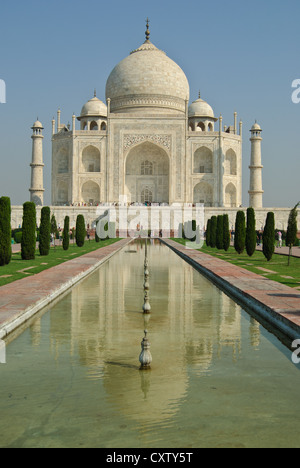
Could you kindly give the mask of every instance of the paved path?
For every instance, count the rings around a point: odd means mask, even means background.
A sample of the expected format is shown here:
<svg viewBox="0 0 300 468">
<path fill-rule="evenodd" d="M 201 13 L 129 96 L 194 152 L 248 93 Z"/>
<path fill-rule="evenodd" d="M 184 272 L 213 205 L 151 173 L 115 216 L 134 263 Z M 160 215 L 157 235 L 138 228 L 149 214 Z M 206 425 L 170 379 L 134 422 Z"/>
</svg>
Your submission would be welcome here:
<svg viewBox="0 0 300 468">
<path fill-rule="evenodd" d="M 279 248 L 275 247 L 275 254 L 288 255 L 289 255 L 289 248 L 284 246 L 284 247 Z M 292 256 L 295 257 L 299 257 L 300 259 L 300 247 L 296 246 L 292 248 Z M 257 246 L 256 250 L 258 250 L 262 251 L 262 246 Z"/>
<path fill-rule="evenodd" d="M 30 277 L 0 287 L 0 340 L 19 326 L 40 310 L 62 294 L 83 278 L 94 271 L 96 269 L 111 256 L 125 246 L 132 239 L 124 239 L 111 245 L 99 249 L 49 269 Z"/>
<path fill-rule="evenodd" d="M 166 244 L 216 284 L 231 295 L 235 297 L 242 305 L 249 307 L 266 320 L 274 325 L 286 335 L 293 339 L 300 338 L 300 292 L 294 289 L 271 280 L 265 277 L 249 271 L 220 259 L 196 250 L 188 249 L 184 246 L 174 241 L 164 239 L 162 242 Z"/>
</svg>

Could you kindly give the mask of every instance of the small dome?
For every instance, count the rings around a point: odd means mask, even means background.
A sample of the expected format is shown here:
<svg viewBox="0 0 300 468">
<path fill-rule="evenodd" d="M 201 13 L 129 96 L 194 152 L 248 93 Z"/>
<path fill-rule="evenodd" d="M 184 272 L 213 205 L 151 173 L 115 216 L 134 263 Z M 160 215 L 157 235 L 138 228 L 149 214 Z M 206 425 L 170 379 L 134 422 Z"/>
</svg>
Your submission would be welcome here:
<svg viewBox="0 0 300 468">
<path fill-rule="evenodd" d="M 93 97 L 95 98 L 90 99 L 82 108 L 80 117 L 97 116 L 107 116 L 107 106 L 99 99 L 95 96 Z"/>
<path fill-rule="evenodd" d="M 260 126 L 256 121 L 255 124 L 252 126 L 251 131 L 262 131 L 261 127 Z"/>
<path fill-rule="evenodd" d="M 214 114 L 212 107 L 206 102 L 200 98 L 199 98 L 190 105 L 189 108 L 188 113 L 189 117 L 201 117 L 208 118 L 216 120 Z"/>
<path fill-rule="evenodd" d="M 42 124 L 38 119 L 34 124 L 33 123 L 32 129 L 37 128 L 43 129 L 44 128 Z"/>
</svg>

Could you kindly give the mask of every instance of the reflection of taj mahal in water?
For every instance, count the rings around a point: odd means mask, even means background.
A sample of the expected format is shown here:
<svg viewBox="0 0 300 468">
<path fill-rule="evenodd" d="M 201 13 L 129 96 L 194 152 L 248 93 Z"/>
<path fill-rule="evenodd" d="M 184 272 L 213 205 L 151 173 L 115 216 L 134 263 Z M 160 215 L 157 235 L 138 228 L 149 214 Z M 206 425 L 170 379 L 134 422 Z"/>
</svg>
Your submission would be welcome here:
<svg viewBox="0 0 300 468">
<path fill-rule="evenodd" d="M 242 337 L 240 307 L 201 276 L 189 265 L 164 246 L 157 244 L 155 249 L 149 249 L 149 265 L 155 265 L 155 275 L 150 275 L 150 296 L 153 313 L 148 324 L 153 360 L 153 372 L 137 372 L 140 341 L 143 335 L 144 317 L 141 312 L 143 300 L 143 245 L 133 244 L 118 255 L 113 257 L 86 281 L 77 285 L 64 300 L 63 316 L 66 323 L 62 327 L 70 330 L 68 341 L 61 336 L 62 323 L 56 321 L 54 316 L 49 325 L 51 332 L 51 350 L 58 361 L 67 352 L 81 361 L 87 369 L 89 379 L 104 382 L 107 398 L 122 414 L 143 424 L 166 420 L 177 411 L 179 402 L 186 397 L 189 386 L 188 364 L 193 367 L 193 372 L 199 377 L 209 374 L 214 362 L 226 354 L 235 362 L 242 356 L 242 340 L 249 341 L 255 350 L 260 344 L 260 332 L 258 323 L 250 318 L 248 332 Z M 37 322 L 32 330 L 32 336 L 37 345 L 40 332 Z M 136 255 L 141 259 L 141 269 L 136 268 Z M 137 250 L 137 254 L 127 251 Z M 142 410 L 146 400 L 148 405 Z"/>
<path fill-rule="evenodd" d="M 72 127 L 62 124 L 60 109 L 57 116 L 57 122 L 52 121 L 52 206 L 58 206 L 109 203 L 118 202 L 120 196 L 127 196 L 128 203 L 203 203 L 207 207 L 239 207 L 242 202 L 242 123 L 237 124 L 237 113 L 234 114 L 234 125 L 223 128 L 222 117 L 217 119 L 210 105 L 200 97 L 189 105 L 190 93 L 188 80 L 182 69 L 162 51 L 149 41 L 149 29 L 147 29 L 145 42 L 127 57 L 115 66 L 108 78 L 106 85 L 106 104 L 95 96 L 82 107 L 80 116 L 76 119 L 80 122 L 80 130 L 75 129 L 76 116 L 73 114 Z M 258 159 L 252 165 L 253 183 L 251 189 L 254 205 L 262 207 L 261 172 L 261 163 Z M 36 200 L 42 198 L 42 182 L 38 180 L 42 171 L 37 157 L 31 169 L 37 175 L 31 186 L 32 197 Z M 43 126 L 37 121 L 33 128 L 38 129 Z"/>
</svg>

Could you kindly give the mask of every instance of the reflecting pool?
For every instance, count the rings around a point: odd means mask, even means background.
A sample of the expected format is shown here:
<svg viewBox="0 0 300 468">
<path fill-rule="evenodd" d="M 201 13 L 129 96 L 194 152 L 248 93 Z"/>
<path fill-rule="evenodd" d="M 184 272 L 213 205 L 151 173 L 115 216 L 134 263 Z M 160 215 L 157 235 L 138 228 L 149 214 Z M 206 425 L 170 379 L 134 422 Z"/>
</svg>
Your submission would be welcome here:
<svg viewBox="0 0 300 468">
<path fill-rule="evenodd" d="M 148 243 L 151 316 L 146 324 L 142 309 L 144 298 L 144 244 L 136 241 L 125 248 L 100 267 L 98 271 L 76 286 L 61 299 L 36 316 L 18 335 L 7 341 L 6 364 L 0 364 L 0 447 L 63 447 L 150 448 L 245 447 L 300 447 L 300 406 L 299 399 L 300 377 L 299 369 L 291 362 L 291 351 L 236 304 L 167 247 L 152 241 Z M 153 361 L 150 371 L 139 371 L 139 356 L 145 327 L 147 327 Z"/>
</svg>

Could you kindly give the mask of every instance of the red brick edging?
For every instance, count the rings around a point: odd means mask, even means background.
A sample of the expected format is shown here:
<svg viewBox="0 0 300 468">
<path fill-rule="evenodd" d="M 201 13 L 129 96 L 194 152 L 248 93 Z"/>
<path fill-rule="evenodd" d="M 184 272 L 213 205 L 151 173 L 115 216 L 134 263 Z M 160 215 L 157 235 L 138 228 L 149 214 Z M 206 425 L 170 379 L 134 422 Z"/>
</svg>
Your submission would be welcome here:
<svg viewBox="0 0 300 468">
<path fill-rule="evenodd" d="M 294 289 L 271 280 L 265 277 L 249 271 L 225 261 L 214 257 L 197 250 L 189 249 L 174 241 L 165 239 L 161 241 L 164 243 L 219 287 L 230 295 L 242 305 L 253 311 L 289 338 L 293 340 L 300 337 L 300 292 Z"/>
<path fill-rule="evenodd" d="M 52 302 L 78 282 L 93 272 L 103 263 L 129 243 L 133 239 L 122 239 L 114 244 L 104 247 L 56 266 L 30 277 L 27 277 L 4 286 L 0 287 L 0 339 L 2 339 L 21 325 L 43 308 Z"/>
</svg>

